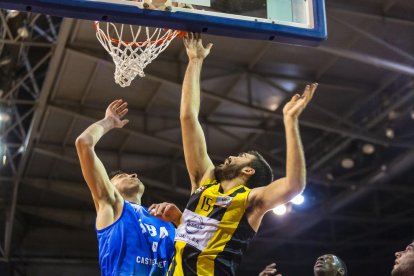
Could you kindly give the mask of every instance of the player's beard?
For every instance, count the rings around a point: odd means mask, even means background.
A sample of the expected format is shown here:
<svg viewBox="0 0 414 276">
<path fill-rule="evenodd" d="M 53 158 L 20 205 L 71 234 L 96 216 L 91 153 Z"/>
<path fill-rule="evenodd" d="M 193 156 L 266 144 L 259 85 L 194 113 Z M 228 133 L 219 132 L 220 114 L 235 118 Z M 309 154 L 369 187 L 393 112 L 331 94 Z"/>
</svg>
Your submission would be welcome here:
<svg viewBox="0 0 414 276">
<path fill-rule="evenodd" d="M 394 269 L 391 271 L 391 276 L 401 276 L 401 274 L 398 268 Z"/>
<path fill-rule="evenodd" d="M 399 264 L 396 268 L 391 271 L 391 276 L 404 276 L 413 275 L 412 272 L 413 274 L 414 269 L 413 265 L 407 265 L 407 263 L 402 263 L 404 264 Z"/>
<path fill-rule="evenodd" d="M 408 273 L 407 275 L 407 272 L 409 271 L 404 271 L 403 267 L 402 269 L 401 266 L 399 266 L 397 267 L 391 271 L 391 276 L 401 276 L 412 275 Z"/>
<path fill-rule="evenodd" d="M 216 166 L 214 170 L 214 174 L 217 181 L 217 182 L 222 183 L 220 182 L 232 180 L 239 176 L 242 168 L 246 166 L 244 165 L 231 165 L 224 167 Z"/>
</svg>

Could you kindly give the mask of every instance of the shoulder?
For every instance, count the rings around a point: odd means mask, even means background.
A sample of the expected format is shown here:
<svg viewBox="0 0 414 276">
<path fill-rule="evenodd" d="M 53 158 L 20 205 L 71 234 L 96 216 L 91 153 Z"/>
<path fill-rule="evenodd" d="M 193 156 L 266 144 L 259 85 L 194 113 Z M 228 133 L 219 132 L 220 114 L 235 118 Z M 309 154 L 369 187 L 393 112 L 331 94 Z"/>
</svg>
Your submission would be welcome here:
<svg viewBox="0 0 414 276">
<path fill-rule="evenodd" d="M 205 190 L 215 185 L 216 185 L 220 184 L 213 178 L 208 178 L 204 180 L 200 183 L 200 186 L 193 191 L 192 195 L 200 194 L 201 193 Z"/>
<path fill-rule="evenodd" d="M 211 167 L 213 168 L 207 170 L 204 174 L 199 180 L 197 184 L 198 184 L 198 187 L 217 181 L 215 179 L 214 171 L 214 167 Z"/>
<path fill-rule="evenodd" d="M 265 187 L 261 187 L 257 188 L 254 188 L 250 190 L 247 201 L 248 201 L 247 205 L 250 210 L 255 209 L 259 209 L 263 206 L 263 202 L 262 195 L 264 193 Z"/>
</svg>

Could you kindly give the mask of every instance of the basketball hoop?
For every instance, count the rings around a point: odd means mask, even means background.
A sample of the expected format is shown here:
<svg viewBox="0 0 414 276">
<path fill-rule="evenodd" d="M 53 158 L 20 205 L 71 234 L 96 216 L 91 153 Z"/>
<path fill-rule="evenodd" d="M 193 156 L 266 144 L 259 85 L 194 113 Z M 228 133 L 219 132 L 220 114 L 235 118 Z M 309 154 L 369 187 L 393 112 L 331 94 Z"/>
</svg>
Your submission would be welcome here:
<svg viewBox="0 0 414 276">
<path fill-rule="evenodd" d="M 97 38 L 105 49 L 111 56 L 116 66 L 114 76 L 116 83 L 123 87 L 129 86 L 134 78 L 138 75 L 141 77 L 145 77 L 144 70 L 147 65 L 151 63 L 160 53 L 166 49 L 173 39 L 177 36 L 184 36 L 185 32 L 168 29 L 157 28 L 153 28 L 142 26 L 125 25 L 127 29 L 124 34 L 124 24 L 120 24 L 118 28 L 114 23 L 106 22 L 106 30 L 100 26 L 100 22 L 95 21 L 96 34 Z"/>
</svg>

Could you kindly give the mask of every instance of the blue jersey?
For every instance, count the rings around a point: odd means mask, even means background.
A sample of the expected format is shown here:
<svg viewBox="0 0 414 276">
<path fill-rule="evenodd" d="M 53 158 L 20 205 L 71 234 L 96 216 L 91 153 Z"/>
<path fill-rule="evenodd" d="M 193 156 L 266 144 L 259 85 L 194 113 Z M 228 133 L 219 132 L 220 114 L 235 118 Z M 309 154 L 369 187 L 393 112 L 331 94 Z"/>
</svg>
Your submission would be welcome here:
<svg viewBox="0 0 414 276">
<path fill-rule="evenodd" d="M 119 219 L 111 225 L 101 230 L 96 230 L 99 244 L 99 260 L 102 276 L 146 276 L 148 275 L 161 276 L 166 274 L 174 252 L 174 243 L 175 229 L 173 224 L 165 222 L 149 214 L 146 208 L 136 204 L 124 201 L 123 211 Z"/>
</svg>

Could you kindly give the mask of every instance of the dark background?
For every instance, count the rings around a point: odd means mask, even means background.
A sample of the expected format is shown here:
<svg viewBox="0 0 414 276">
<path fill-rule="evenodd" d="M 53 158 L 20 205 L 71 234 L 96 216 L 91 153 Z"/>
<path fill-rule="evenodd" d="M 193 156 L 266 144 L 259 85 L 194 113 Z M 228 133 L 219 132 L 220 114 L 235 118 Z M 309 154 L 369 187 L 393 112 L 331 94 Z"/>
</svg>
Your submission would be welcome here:
<svg viewBox="0 0 414 276">
<path fill-rule="evenodd" d="M 414 148 L 413 78 L 414 74 L 414 2 L 402 0 L 327 0 L 329 39 L 318 48 L 311 48 L 231 38 L 205 36 L 204 41 L 215 43 L 212 52 L 205 62 L 202 74 L 202 107 L 200 116 L 206 135 L 209 152 L 214 162 L 219 163 L 230 154 L 255 149 L 262 153 L 272 166 L 277 177 L 284 176 L 285 145 L 281 109 L 294 93 L 301 92 L 307 83 L 319 81 L 319 88 L 312 103 L 301 118 L 301 131 L 308 168 L 308 181 L 303 206 L 292 206 L 289 214 L 279 218 L 271 212 L 265 216 L 262 225 L 237 275 L 257 275 L 265 265 L 275 261 L 284 276 L 312 276 L 312 268 L 317 256 L 326 253 L 338 254 L 346 262 L 351 276 L 388 276 L 394 262 L 394 251 L 403 249 L 413 238 L 414 222 L 413 186 Z M 120 89 L 113 81 L 113 63 L 96 39 L 91 22 L 22 13 L 12 19 L 2 10 L 0 50 L 0 108 L 11 116 L 10 120 L 2 122 L 0 129 L 2 155 L 7 156 L 5 165 L 0 164 L 0 215 L 1 275 L 98 275 L 97 244 L 93 226 L 95 213 L 90 194 L 82 178 L 74 147 L 75 138 L 92 122 L 102 118 L 107 104 L 117 97 L 129 101 L 129 123 L 125 129 L 113 131 L 103 138 L 96 149 L 108 170 L 120 169 L 137 173 L 147 187 L 143 200 L 144 205 L 169 200 L 184 208 L 189 192 L 189 181 L 183 158 L 178 114 L 181 84 L 187 61 L 182 43 L 177 38 L 146 70 L 146 78 L 136 78 L 130 87 Z M 18 29 L 24 25 L 28 31 L 28 38 L 18 37 Z M 353 168 L 344 168 L 341 163 L 345 158 L 353 161 Z M 363 153 L 363 148 L 375 148 L 372 154 Z"/>
</svg>

